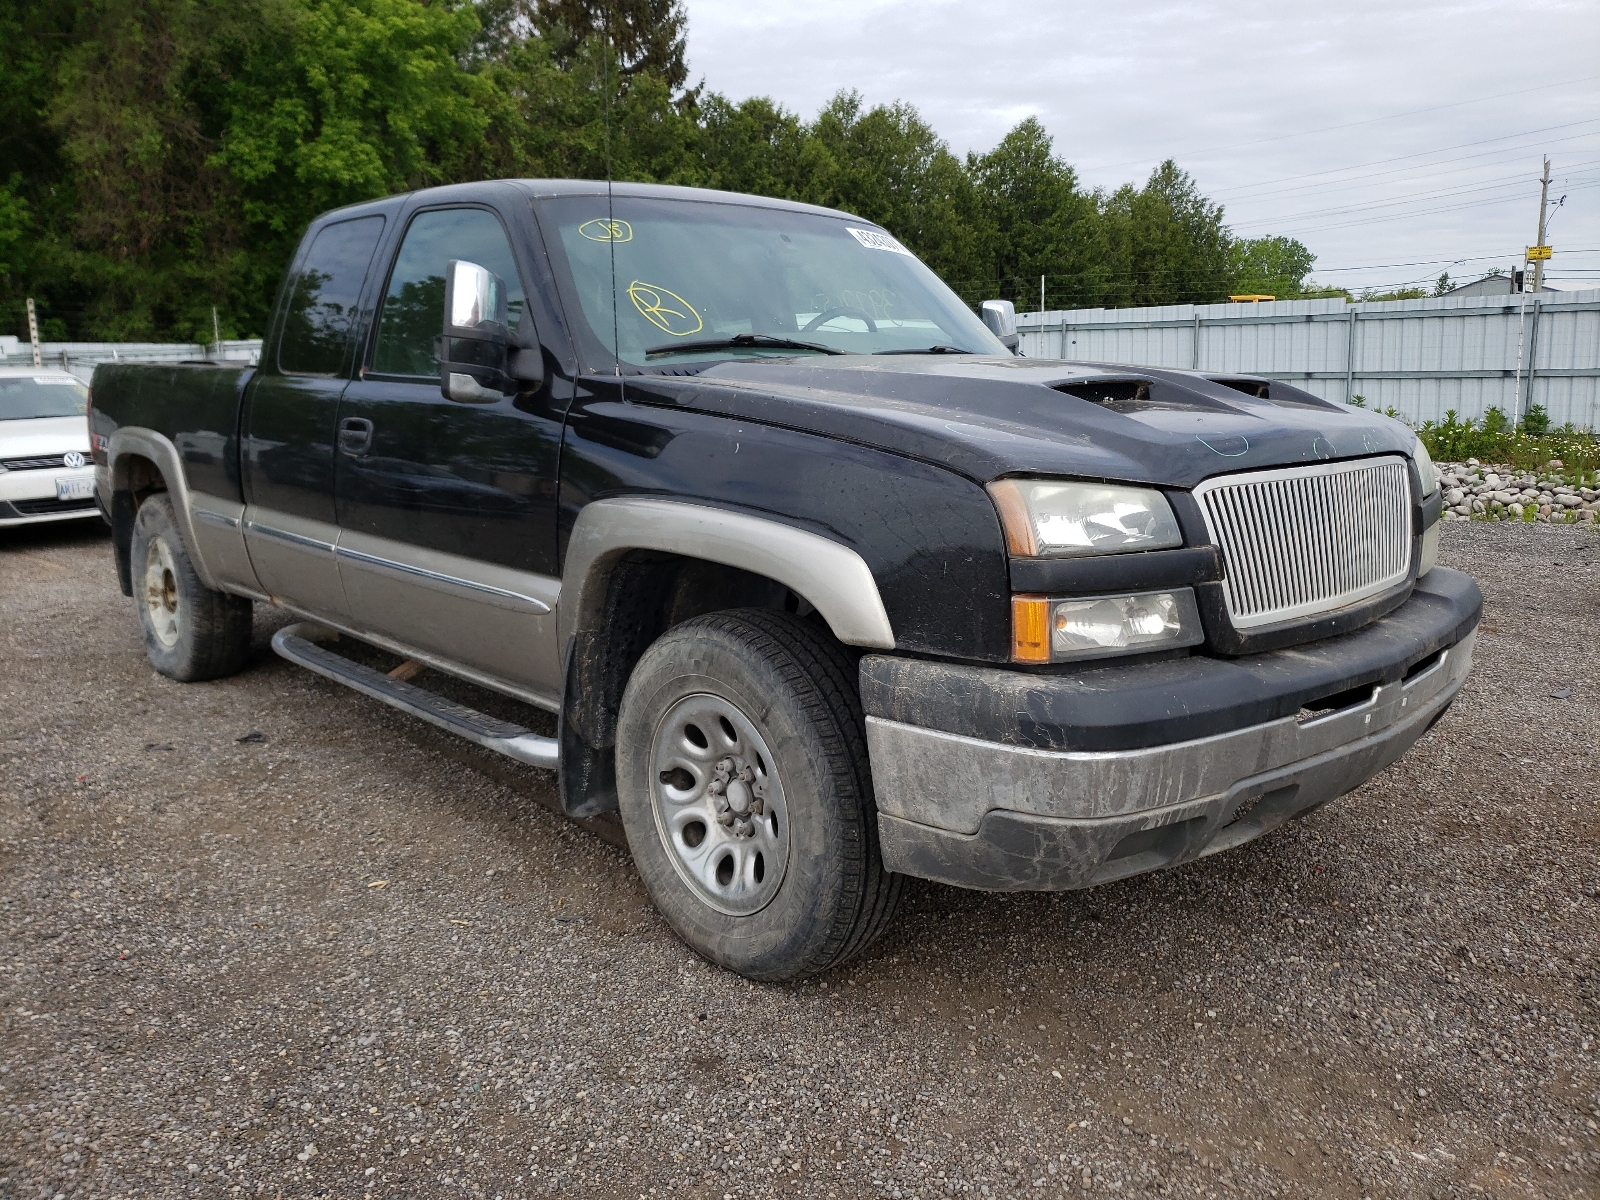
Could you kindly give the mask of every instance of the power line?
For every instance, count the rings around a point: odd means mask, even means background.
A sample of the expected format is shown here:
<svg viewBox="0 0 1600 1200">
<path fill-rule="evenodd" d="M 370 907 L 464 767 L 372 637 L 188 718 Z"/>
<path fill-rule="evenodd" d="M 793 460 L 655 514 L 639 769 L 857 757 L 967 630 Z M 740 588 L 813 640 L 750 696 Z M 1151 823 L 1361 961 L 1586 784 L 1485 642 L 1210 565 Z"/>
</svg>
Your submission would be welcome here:
<svg viewBox="0 0 1600 1200">
<path fill-rule="evenodd" d="M 1290 194 L 1311 191 L 1316 192 L 1344 190 L 1360 185 L 1364 181 L 1394 176 L 1407 176 L 1423 171 L 1446 174 L 1459 174 L 1470 171 L 1489 169 L 1506 164 L 1535 150 L 1546 150 L 1554 146 L 1600 138 L 1600 130 L 1558 138 L 1542 140 L 1531 147 L 1525 146 L 1506 147 L 1431 163 L 1421 163 L 1345 178 L 1301 184 L 1288 188 L 1260 191 L 1238 187 L 1220 190 L 1209 195 L 1213 198 L 1243 191 L 1250 194 L 1232 200 L 1234 204 L 1245 203 L 1260 197 Z M 1457 167 L 1450 165 L 1496 156 L 1500 161 Z"/>
<path fill-rule="evenodd" d="M 1303 227 L 1293 231 L 1298 234 L 1307 234 L 1368 224 L 1384 223 L 1396 220 L 1410 219 L 1509 203 L 1515 197 L 1505 196 L 1453 205 L 1440 206 L 1415 212 L 1396 213 L 1385 216 L 1374 216 L 1326 225 Z M 1590 184 L 1567 188 L 1568 193 L 1589 190 Z"/>
<path fill-rule="evenodd" d="M 1440 105 L 1309 130 L 1187 152 L 1191 159 L 1199 155 L 1252 146 L 1404 118 L 1499 99 L 1582 83 L 1597 79 L 1600 75 L 1591 75 L 1520 90 L 1479 97 Z M 1110 169 L 1147 162 L 1148 157 L 1117 163 L 1089 164 L 1082 169 Z"/>
<path fill-rule="evenodd" d="M 1528 182 L 1521 171 L 1513 175 L 1501 176 L 1469 186 L 1428 193 L 1419 193 L 1390 200 L 1365 202 L 1260 218 L 1242 223 L 1258 225 L 1267 221 L 1292 221 L 1304 218 L 1380 209 L 1392 206 L 1468 194 L 1519 187 Z M 1600 159 L 1593 162 L 1579 164 L 1571 169 L 1574 173 L 1600 163 Z"/>
<path fill-rule="evenodd" d="M 1405 161 L 1439 153 L 1523 137 L 1530 137 L 1538 134 L 1600 122 L 1600 118 L 1590 118 L 1583 120 L 1485 139 L 1404 155 L 1317 172 L 1312 172 L 1221 189 L 1211 195 L 1222 195 L 1229 192 L 1294 180 L 1311 178 L 1395 162 Z M 1517 148 L 1508 147 L 1501 150 L 1485 151 L 1478 155 L 1465 156 L 1446 162 L 1461 161 L 1490 154 L 1516 152 Z M 1587 133 L 1571 137 L 1593 136 Z M 1555 140 L 1560 141 L 1573 140 L 1569 137 Z"/>
</svg>

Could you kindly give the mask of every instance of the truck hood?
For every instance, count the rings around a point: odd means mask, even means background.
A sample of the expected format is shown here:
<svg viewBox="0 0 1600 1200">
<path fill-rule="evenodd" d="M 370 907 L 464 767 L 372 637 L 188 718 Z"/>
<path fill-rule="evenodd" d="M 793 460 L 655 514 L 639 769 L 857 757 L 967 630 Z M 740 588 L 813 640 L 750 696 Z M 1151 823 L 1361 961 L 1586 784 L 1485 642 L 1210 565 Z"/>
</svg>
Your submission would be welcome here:
<svg viewBox="0 0 1600 1200">
<path fill-rule="evenodd" d="M 86 418 L 82 416 L 64 416 L 0 421 L 0 459 L 36 457 L 61 454 L 68 451 L 76 450 L 88 455 L 90 447 Z"/>
<path fill-rule="evenodd" d="M 1015 357 L 851 356 L 725 362 L 691 376 L 638 376 L 626 381 L 629 399 L 669 404 L 823 434 L 944 465 L 981 482 L 1008 474 L 1029 472 L 1121 480 L 1187 489 L 1215 474 L 1388 452 L 1411 453 L 1415 435 L 1402 423 L 1365 410 L 1315 399 L 1301 392 L 1260 399 L 1195 372 Z M 1230 379 L 1254 382 L 1266 393 L 1268 380 L 1237 373 L 1216 373 Z"/>
</svg>

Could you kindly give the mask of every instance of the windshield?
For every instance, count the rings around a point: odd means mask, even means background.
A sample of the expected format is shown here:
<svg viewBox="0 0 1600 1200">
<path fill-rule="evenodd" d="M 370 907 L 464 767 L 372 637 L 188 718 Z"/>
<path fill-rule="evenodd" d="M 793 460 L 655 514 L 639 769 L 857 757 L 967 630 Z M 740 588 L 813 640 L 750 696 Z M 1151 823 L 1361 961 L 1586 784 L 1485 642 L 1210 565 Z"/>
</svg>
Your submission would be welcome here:
<svg viewBox="0 0 1600 1200">
<path fill-rule="evenodd" d="M 87 388 L 76 379 L 63 376 L 0 376 L 0 420 L 12 420 L 57 417 L 83 416 L 86 411 Z"/>
<path fill-rule="evenodd" d="M 587 361 L 610 363 L 614 332 L 621 360 L 638 368 L 674 368 L 698 361 L 759 357 L 814 357 L 823 353 L 958 352 L 998 355 L 1008 353 L 981 322 L 935 275 L 888 234 L 863 222 L 808 213 L 723 203 L 617 197 L 610 215 L 603 196 L 547 200 L 540 210 L 556 236 L 549 239 L 580 306 Z"/>
</svg>

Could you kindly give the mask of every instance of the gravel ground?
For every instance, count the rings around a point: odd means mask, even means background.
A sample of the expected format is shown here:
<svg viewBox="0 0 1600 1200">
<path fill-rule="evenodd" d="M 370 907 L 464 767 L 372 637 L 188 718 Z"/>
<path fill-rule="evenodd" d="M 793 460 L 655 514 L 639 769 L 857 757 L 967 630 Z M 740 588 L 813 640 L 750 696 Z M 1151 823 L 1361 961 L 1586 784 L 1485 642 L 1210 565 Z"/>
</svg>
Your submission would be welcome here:
<svg viewBox="0 0 1600 1200">
<path fill-rule="evenodd" d="M 1489 598 L 1474 677 L 1450 714 L 1403 762 L 1360 791 L 1253 845 L 1166 873 L 1064 896 L 990 896 L 916 885 L 894 930 L 857 962 L 807 986 L 756 986 L 707 966 L 678 944 L 652 910 L 610 822 L 581 827 L 552 814 L 552 777 L 506 763 L 274 658 L 267 643 L 282 614 L 259 613 L 253 662 L 235 679 L 181 686 L 151 672 L 99 530 L 0 533 L 0 1197 L 179 1196 L 825 1196 L 1035 1195 L 1068 1191 L 1157 1196 L 1600 1196 L 1600 868 L 1596 736 L 1600 702 L 1600 538 L 1586 529 L 1458 523 L 1445 529 L 1443 561 L 1475 572 Z"/>
</svg>

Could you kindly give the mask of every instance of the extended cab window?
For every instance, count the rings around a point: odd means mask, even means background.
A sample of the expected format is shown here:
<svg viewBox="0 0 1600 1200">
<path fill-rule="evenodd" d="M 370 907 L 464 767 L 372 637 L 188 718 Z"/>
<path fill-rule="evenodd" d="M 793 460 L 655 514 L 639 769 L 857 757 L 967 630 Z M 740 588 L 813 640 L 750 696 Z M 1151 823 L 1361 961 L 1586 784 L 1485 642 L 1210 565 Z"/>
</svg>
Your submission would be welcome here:
<svg viewBox="0 0 1600 1200">
<path fill-rule="evenodd" d="M 440 369 L 434 354 L 434 340 L 443 327 L 445 274 L 450 259 L 469 260 L 500 276 L 506 285 L 510 324 L 515 328 L 526 299 L 508 238 L 497 217 L 487 210 L 462 208 L 421 212 L 411 222 L 395 263 L 383 303 L 371 371 L 378 374 L 438 378 Z"/>
<path fill-rule="evenodd" d="M 374 216 L 329 224 L 317 235 L 293 284 L 278 354 L 279 370 L 289 374 L 336 375 L 343 364 L 344 350 L 367 270 L 385 222 L 382 216 Z"/>
</svg>

